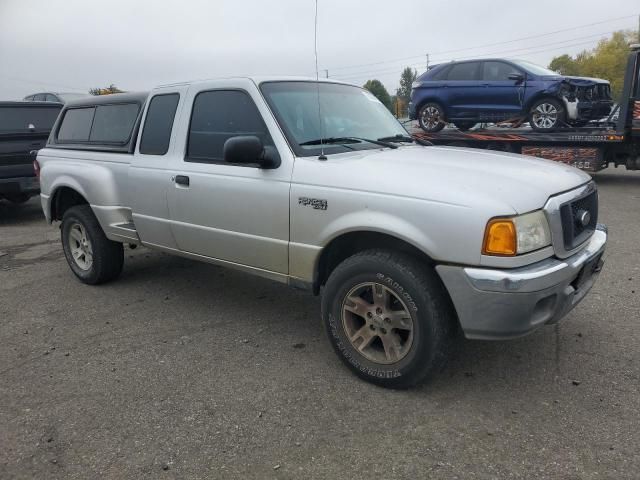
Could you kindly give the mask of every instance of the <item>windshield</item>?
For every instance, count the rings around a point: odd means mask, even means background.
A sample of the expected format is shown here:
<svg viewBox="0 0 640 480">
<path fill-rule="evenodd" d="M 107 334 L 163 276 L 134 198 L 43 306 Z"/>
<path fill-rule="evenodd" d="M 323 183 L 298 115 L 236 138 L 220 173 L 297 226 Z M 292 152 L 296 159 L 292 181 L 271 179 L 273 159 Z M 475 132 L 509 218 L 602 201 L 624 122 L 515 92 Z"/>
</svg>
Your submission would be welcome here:
<svg viewBox="0 0 640 480">
<path fill-rule="evenodd" d="M 531 73 L 535 75 L 545 75 L 545 76 L 549 75 L 558 76 L 559 73 L 546 68 L 527 61 L 517 60 L 513 60 L 512 62 L 526 70 Z"/>
<path fill-rule="evenodd" d="M 261 84 L 261 90 L 297 156 L 311 156 L 320 154 L 321 150 L 319 139 L 334 139 L 332 143 L 324 145 L 324 154 L 330 154 L 381 147 L 380 143 L 372 143 L 365 140 L 408 135 L 406 131 L 384 105 L 369 92 L 358 87 L 332 83 L 305 81 L 292 81 L 288 82 L 266 82 Z M 341 142 L 348 137 L 359 140 Z M 318 90 L 320 101 L 320 110 L 318 104 Z M 318 121 L 321 115 L 322 124 Z"/>
</svg>

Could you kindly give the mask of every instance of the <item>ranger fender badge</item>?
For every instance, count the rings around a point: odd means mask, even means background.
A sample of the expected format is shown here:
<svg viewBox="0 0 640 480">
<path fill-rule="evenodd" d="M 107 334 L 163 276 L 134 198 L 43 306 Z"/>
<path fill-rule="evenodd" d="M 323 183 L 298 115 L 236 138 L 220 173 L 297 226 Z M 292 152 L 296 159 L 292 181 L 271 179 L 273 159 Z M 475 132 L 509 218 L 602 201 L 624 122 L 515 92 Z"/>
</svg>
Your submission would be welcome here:
<svg viewBox="0 0 640 480">
<path fill-rule="evenodd" d="M 312 207 L 313 209 L 320 210 L 327 210 L 327 200 L 323 199 L 319 199 L 304 197 L 299 197 L 298 201 L 299 205 L 308 206 Z"/>
</svg>

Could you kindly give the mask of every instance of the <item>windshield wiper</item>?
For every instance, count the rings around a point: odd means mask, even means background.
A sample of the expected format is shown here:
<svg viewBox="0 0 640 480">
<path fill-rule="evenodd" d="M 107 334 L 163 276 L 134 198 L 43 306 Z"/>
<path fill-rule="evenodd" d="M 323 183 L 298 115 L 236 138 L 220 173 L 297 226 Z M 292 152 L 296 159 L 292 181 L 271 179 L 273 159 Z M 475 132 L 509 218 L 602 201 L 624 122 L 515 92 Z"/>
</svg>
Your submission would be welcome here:
<svg viewBox="0 0 640 480">
<path fill-rule="evenodd" d="M 361 137 L 330 137 L 326 138 L 311 140 L 300 143 L 299 145 L 304 146 L 312 145 L 331 144 L 344 144 L 347 142 L 366 142 L 382 146 L 389 148 L 394 149 L 398 148 L 397 145 L 392 144 L 379 139 L 377 140 L 369 139 Z"/>
<path fill-rule="evenodd" d="M 417 138 L 412 137 L 407 135 L 397 134 L 398 135 L 383 137 L 377 139 L 378 141 L 393 142 L 402 142 L 411 143 L 415 142 L 421 145 L 426 146 L 430 146 L 434 145 L 431 142 Z"/>
</svg>

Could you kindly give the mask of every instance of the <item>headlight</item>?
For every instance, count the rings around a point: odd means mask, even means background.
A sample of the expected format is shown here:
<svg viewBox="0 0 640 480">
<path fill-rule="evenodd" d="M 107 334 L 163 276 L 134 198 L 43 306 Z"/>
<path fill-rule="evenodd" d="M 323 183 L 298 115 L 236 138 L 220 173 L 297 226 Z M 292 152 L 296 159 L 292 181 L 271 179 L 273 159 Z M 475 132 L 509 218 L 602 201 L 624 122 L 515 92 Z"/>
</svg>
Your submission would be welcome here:
<svg viewBox="0 0 640 480">
<path fill-rule="evenodd" d="M 421 86 L 421 82 L 417 81 L 413 81 L 411 87 L 413 88 L 417 88 Z"/>
<path fill-rule="evenodd" d="M 482 253 L 486 255 L 513 256 L 529 252 L 543 248 L 551 244 L 551 236 L 547 219 L 542 211 L 538 210 L 527 214 L 506 218 L 496 218 L 489 221 L 485 231 Z"/>
</svg>

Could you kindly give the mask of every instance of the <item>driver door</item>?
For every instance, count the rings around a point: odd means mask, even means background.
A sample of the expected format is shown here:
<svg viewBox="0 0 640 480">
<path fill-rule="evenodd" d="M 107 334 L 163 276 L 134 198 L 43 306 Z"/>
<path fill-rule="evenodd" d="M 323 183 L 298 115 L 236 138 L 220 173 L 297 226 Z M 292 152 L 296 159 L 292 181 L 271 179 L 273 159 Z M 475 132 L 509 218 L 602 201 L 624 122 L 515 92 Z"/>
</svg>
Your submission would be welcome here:
<svg viewBox="0 0 640 480">
<path fill-rule="evenodd" d="M 288 274 L 289 218 L 289 194 L 293 160 L 275 123 L 255 85 L 247 80 L 243 88 L 239 88 L 237 79 L 231 84 L 220 81 L 191 87 L 186 101 L 190 108 L 190 118 L 184 132 L 184 154 L 172 164 L 172 182 L 169 197 L 171 228 L 179 250 L 230 263 L 283 274 Z M 229 137 L 250 135 L 259 137 L 264 145 L 272 145 L 278 149 L 282 162 L 277 169 L 262 169 L 256 166 L 230 164 L 225 162 L 222 155 L 224 143 Z"/>
</svg>

